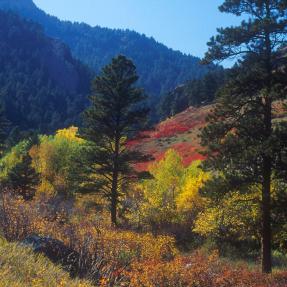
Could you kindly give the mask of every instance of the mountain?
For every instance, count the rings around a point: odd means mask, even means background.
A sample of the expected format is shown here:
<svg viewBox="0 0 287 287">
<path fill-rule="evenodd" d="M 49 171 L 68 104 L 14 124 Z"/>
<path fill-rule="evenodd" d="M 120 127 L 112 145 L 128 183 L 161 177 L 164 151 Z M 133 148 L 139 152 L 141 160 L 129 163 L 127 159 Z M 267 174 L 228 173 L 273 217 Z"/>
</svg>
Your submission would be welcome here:
<svg viewBox="0 0 287 287">
<path fill-rule="evenodd" d="M 4 103 L 7 118 L 11 123 L 13 127 L 17 126 L 22 130 L 34 129 L 43 132 L 48 132 L 56 129 L 76 122 L 87 101 L 87 96 L 89 89 L 91 74 L 88 69 L 72 57 L 68 48 L 60 42 L 47 37 L 39 25 L 23 19 L 16 15 L 0 11 L 0 91 L 1 99 Z M 29 1 L 22 0 L 18 3 L 29 3 Z"/>
<path fill-rule="evenodd" d="M 47 35 L 51 37 L 59 39 L 71 48 L 72 55 L 93 69 L 96 73 L 115 56 L 119 54 L 123 54 L 132 59 L 137 67 L 140 78 L 139 85 L 143 86 L 149 94 L 153 95 L 154 102 L 158 102 L 159 95 L 174 89 L 177 86 L 189 80 L 200 78 L 207 72 L 208 67 L 200 65 L 200 59 L 189 55 L 185 55 L 180 52 L 172 50 L 150 38 L 130 30 L 116 30 L 98 27 L 92 27 L 86 24 L 80 23 L 73 23 L 66 21 L 61 21 L 55 17 L 48 15 L 37 7 L 31 0 L 0 0 L 0 9 L 11 10 L 42 25 Z"/>
</svg>

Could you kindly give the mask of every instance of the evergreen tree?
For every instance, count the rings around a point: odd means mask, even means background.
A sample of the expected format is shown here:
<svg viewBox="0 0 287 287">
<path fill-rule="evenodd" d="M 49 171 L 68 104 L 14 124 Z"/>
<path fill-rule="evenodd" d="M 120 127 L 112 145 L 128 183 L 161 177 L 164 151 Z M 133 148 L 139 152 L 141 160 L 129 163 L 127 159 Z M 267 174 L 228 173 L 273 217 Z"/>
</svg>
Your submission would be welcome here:
<svg viewBox="0 0 287 287">
<path fill-rule="evenodd" d="M 39 182 L 39 177 L 35 170 L 32 166 L 32 160 L 29 154 L 28 153 L 24 155 L 23 154 L 23 158 L 21 162 L 19 163 L 9 172 L 7 185 L 14 191 L 23 197 L 24 200 L 30 200 L 34 197 L 36 190 L 36 188 Z"/>
<path fill-rule="evenodd" d="M 84 122 L 85 126 L 82 131 L 82 137 L 88 141 L 87 148 L 87 156 L 89 173 L 98 176 L 95 180 L 94 189 L 102 192 L 108 199 L 110 203 L 111 217 L 111 221 L 113 225 L 117 225 L 117 210 L 121 192 L 121 188 L 128 179 L 136 175 L 132 167 L 132 164 L 144 158 L 140 153 L 127 149 L 126 146 L 127 139 L 132 136 L 142 128 L 147 118 L 148 110 L 141 102 L 146 99 L 144 91 L 134 86 L 138 79 L 135 65 L 124 56 L 118 56 L 112 60 L 112 63 L 103 68 L 101 75 L 94 80 L 92 89 L 91 102 L 91 106 L 84 112 Z"/>
<path fill-rule="evenodd" d="M 232 79 L 221 92 L 217 105 L 209 119 L 209 123 L 202 133 L 202 143 L 206 148 L 206 153 L 209 157 L 205 165 L 206 168 L 223 172 L 227 183 L 232 187 L 256 184 L 261 185 L 262 195 L 261 203 L 262 217 L 262 272 L 270 273 L 272 268 L 271 255 L 272 238 L 271 233 L 271 183 L 276 175 L 277 162 L 281 160 L 285 144 L 282 140 L 286 134 L 286 123 L 272 121 L 272 110 L 274 102 L 286 98 L 286 67 L 282 66 L 282 59 L 278 61 L 280 48 L 286 43 L 287 35 L 287 2 L 283 0 L 226 0 L 220 7 L 220 11 L 246 17 L 249 17 L 238 26 L 218 29 L 218 35 L 212 38 L 208 44 L 209 48 L 205 58 L 206 62 L 219 61 L 232 58 L 239 57 L 239 63 L 235 69 Z"/>
</svg>

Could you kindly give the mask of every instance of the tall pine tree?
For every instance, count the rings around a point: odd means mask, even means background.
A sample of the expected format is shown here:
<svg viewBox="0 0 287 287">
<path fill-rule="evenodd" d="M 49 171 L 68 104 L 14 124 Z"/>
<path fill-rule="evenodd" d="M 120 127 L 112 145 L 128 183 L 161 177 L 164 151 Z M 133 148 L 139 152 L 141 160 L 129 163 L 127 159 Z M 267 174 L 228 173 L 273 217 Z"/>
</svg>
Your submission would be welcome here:
<svg viewBox="0 0 287 287">
<path fill-rule="evenodd" d="M 261 186 L 262 196 L 261 204 L 262 216 L 262 271 L 268 273 L 272 271 L 271 250 L 272 246 L 271 223 L 271 183 L 277 174 L 278 161 L 281 161 L 285 143 L 281 140 L 286 136 L 286 123 L 272 120 L 272 112 L 275 101 L 285 100 L 286 96 L 286 60 L 280 57 L 279 51 L 286 42 L 287 37 L 287 2 L 283 0 L 226 0 L 220 7 L 220 11 L 246 17 L 239 26 L 218 29 L 218 35 L 212 38 L 208 44 L 209 48 L 205 58 L 206 62 L 220 61 L 232 58 L 240 58 L 239 63 L 234 71 L 233 78 L 221 92 L 215 109 L 209 118 L 209 123 L 202 133 L 202 143 L 206 148 L 207 159 L 205 167 L 210 170 L 216 170 L 224 173 L 226 181 L 230 186 L 235 188 L 244 184 L 250 185 L 255 184 Z"/>
<path fill-rule="evenodd" d="M 110 203 L 111 221 L 113 225 L 117 226 L 117 214 L 121 193 L 121 187 L 125 184 L 128 179 L 137 175 L 132 166 L 132 164 L 145 158 L 139 152 L 130 150 L 126 146 L 127 140 L 141 129 L 146 122 L 148 111 L 143 102 L 146 97 L 142 89 L 135 86 L 138 79 L 136 72 L 136 68 L 132 61 L 121 55 L 112 60 L 112 63 L 103 68 L 102 72 L 93 82 L 91 99 L 91 106 L 84 112 L 84 127 L 81 134 L 83 139 L 87 140 L 87 164 L 89 174 L 94 175 L 87 178 L 94 179 L 94 189 L 103 193 L 108 199 Z"/>
</svg>

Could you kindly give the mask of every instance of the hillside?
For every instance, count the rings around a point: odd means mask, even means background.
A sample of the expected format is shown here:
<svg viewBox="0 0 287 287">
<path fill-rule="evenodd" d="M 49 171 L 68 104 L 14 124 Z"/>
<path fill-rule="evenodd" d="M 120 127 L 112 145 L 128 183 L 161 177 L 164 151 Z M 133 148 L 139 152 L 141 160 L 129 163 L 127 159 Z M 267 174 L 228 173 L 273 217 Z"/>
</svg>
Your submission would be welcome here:
<svg viewBox="0 0 287 287">
<path fill-rule="evenodd" d="M 129 148 L 136 149 L 151 155 L 157 160 L 161 159 L 166 151 L 171 148 L 176 150 L 183 157 L 183 161 L 186 166 L 190 164 L 193 161 L 199 159 L 203 159 L 203 156 L 199 153 L 200 143 L 198 136 L 201 128 L 205 126 L 205 118 L 212 109 L 213 105 L 207 105 L 199 108 L 191 107 L 186 110 L 185 111 L 167 119 L 159 124 L 152 130 L 142 133 L 140 137 L 129 142 Z M 151 162 L 139 163 L 137 167 L 140 170 L 146 170 L 148 166 Z"/>
<path fill-rule="evenodd" d="M 159 109 L 160 115 L 162 119 L 166 119 L 168 117 L 173 116 L 185 110 L 191 106 L 199 107 L 200 106 L 209 104 L 214 102 L 217 93 L 227 80 L 229 71 L 228 69 L 218 68 L 217 69 L 209 71 L 206 75 L 199 79 L 195 79 L 187 82 L 166 94 L 161 97 L 160 105 Z"/>
<path fill-rule="evenodd" d="M 146 154 L 152 155 L 155 160 L 160 160 L 168 149 L 174 149 L 182 156 L 184 165 L 187 166 L 196 160 L 201 160 L 205 158 L 200 153 L 201 146 L 200 145 L 200 138 L 198 137 L 200 133 L 200 129 L 204 127 L 206 123 L 206 117 L 211 112 L 215 105 L 211 104 L 199 107 L 190 107 L 184 111 L 175 115 L 175 116 L 169 118 L 155 126 L 153 130 L 144 132 L 137 138 L 129 142 L 129 147 L 133 149 L 139 150 Z M 286 121 L 286 110 L 283 108 L 282 103 L 276 102 L 273 106 L 273 121 Z M 142 171 L 147 170 L 148 166 L 153 162 L 138 163 L 137 168 Z"/>
<path fill-rule="evenodd" d="M 12 126 L 17 126 L 22 130 L 32 129 L 47 132 L 77 122 L 79 115 L 87 101 L 87 96 L 90 84 L 90 73 L 86 67 L 72 57 L 68 48 L 60 42 L 47 37 L 42 30 L 40 26 L 22 19 L 16 15 L 0 11 L 0 78 L 1 96 L 4 103 L 7 118 L 11 122 Z"/>
<path fill-rule="evenodd" d="M 195 57 L 183 54 L 177 51 L 172 50 L 150 38 L 133 31 L 125 30 L 115 30 L 98 27 L 92 27 L 83 23 L 74 23 L 63 21 L 49 15 L 37 8 L 31 0 L 0 0 L 0 9 L 8 10 L 12 10 L 42 25 L 49 36 L 59 39 L 69 46 L 74 56 L 93 69 L 96 73 L 114 57 L 118 54 L 123 54 L 132 59 L 137 67 L 140 77 L 139 85 L 143 86 L 147 92 L 157 97 L 162 93 L 166 92 L 173 89 L 178 85 L 188 80 L 199 78 L 207 72 L 208 68 L 199 64 L 200 59 Z"/>
</svg>

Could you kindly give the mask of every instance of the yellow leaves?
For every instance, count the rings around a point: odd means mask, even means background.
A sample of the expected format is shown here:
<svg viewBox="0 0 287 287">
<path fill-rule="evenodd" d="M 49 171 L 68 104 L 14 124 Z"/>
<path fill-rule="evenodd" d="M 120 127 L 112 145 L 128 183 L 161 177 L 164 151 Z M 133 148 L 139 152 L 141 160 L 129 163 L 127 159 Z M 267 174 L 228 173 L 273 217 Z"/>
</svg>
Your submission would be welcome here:
<svg viewBox="0 0 287 287">
<path fill-rule="evenodd" d="M 98 286 L 108 286 L 104 284 L 108 284 L 113 286 L 114 282 L 123 282 L 127 283 L 127 278 L 124 273 L 131 271 L 131 265 L 137 262 L 149 262 L 153 260 L 159 260 L 168 261 L 173 259 L 177 254 L 174 237 L 166 236 L 154 236 L 150 233 L 139 233 L 117 229 L 110 228 L 110 222 L 105 223 L 105 219 L 102 214 L 97 215 L 86 213 L 86 211 L 78 209 L 71 213 L 67 220 L 63 221 L 60 213 L 54 213 L 49 216 L 49 205 L 45 207 L 45 203 L 38 198 L 28 202 L 20 201 L 14 198 L 10 198 L 9 202 L 4 204 L 10 210 L 6 210 L 6 216 L 15 218 L 15 225 L 11 220 L 8 224 L 12 227 L 17 227 L 16 233 L 23 228 L 23 233 L 16 237 L 25 238 L 25 234 L 38 234 L 51 237 L 60 240 L 78 252 L 82 252 L 87 259 L 100 260 L 99 269 L 100 278 L 98 278 L 101 284 Z M 48 282 L 52 285 L 46 285 L 46 265 L 37 266 L 37 271 L 32 278 L 28 271 L 28 283 L 21 286 L 38 286 L 44 277 L 43 286 L 75 286 L 73 285 L 68 285 L 65 275 L 60 278 L 56 275 Z M 81 282 L 82 285 L 74 285 L 84 287 L 89 286 Z M 15 238 L 15 232 L 10 238 Z M 31 278 L 36 280 L 31 283 Z M 1 247 L 0 249 L 0 261 L 1 259 Z M 30 261 L 29 266 L 33 266 Z"/>
<path fill-rule="evenodd" d="M 204 185 L 207 180 L 210 179 L 210 174 L 203 171 L 199 168 L 200 161 L 195 161 L 187 169 L 184 176 L 180 193 L 176 199 L 177 208 L 183 211 L 189 211 L 193 210 L 197 208 L 202 208 L 206 200 L 199 195 L 199 191 Z"/>
<path fill-rule="evenodd" d="M 143 185 L 144 195 L 149 205 L 160 209 L 163 208 L 163 209 L 174 208 L 175 198 L 177 194 L 180 181 L 183 174 L 184 170 L 179 154 L 173 150 L 169 150 L 165 155 L 165 157 L 160 161 L 153 164 L 150 171 L 154 179 L 144 182 Z"/>
<path fill-rule="evenodd" d="M 67 129 L 58 130 L 55 136 L 40 136 L 40 144 L 37 146 L 33 146 L 30 150 L 30 155 L 32 159 L 32 164 L 35 169 L 40 175 L 40 180 L 41 182 L 38 189 L 39 193 L 44 192 L 48 194 L 63 193 L 71 192 L 72 188 L 72 184 L 69 179 L 71 176 L 71 172 L 74 167 L 74 158 L 78 156 L 82 145 L 84 141 L 77 136 L 78 132 L 78 128 L 75 127 L 71 127 Z"/>
<path fill-rule="evenodd" d="M 83 144 L 84 140 L 78 137 L 78 127 L 71 126 L 70 128 L 66 129 L 62 129 L 57 131 L 55 137 L 58 138 L 64 138 L 70 141 L 76 141 Z"/>
<path fill-rule="evenodd" d="M 199 190 L 210 177 L 208 173 L 203 172 L 199 166 L 201 161 L 195 161 L 188 168 L 184 168 L 181 158 L 177 152 L 173 150 L 168 150 L 163 159 L 153 164 L 150 171 L 154 179 L 143 181 L 142 187 L 144 202 L 141 206 L 141 212 L 144 218 L 151 223 L 168 223 L 182 221 L 189 213 L 200 210 L 204 206 L 205 201 L 199 194 Z"/>
<path fill-rule="evenodd" d="M 196 225 L 193 231 L 200 234 L 204 236 L 208 236 L 209 234 L 218 235 L 217 233 L 218 229 L 218 223 L 220 220 L 222 211 L 221 209 L 213 208 L 209 208 L 204 211 L 200 213 L 196 221 Z"/>
<path fill-rule="evenodd" d="M 260 214 L 259 205 L 260 195 L 256 188 L 252 188 L 248 193 L 243 193 L 238 191 L 234 191 L 225 195 L 221 201 L 215 206 L 211 202 L 211 206 L 207 206 L 205 210 L 198 216 L 195 226 L 194 231 L 202 235 L 209 236 L 208 235 L 222 237 L 221 231 L 225 229 L 224 236 L 235 235 L 239 239 L 244 239 L 249 237 L 247 236 L 254 236 L 257 227 Z"/>
</svg>

